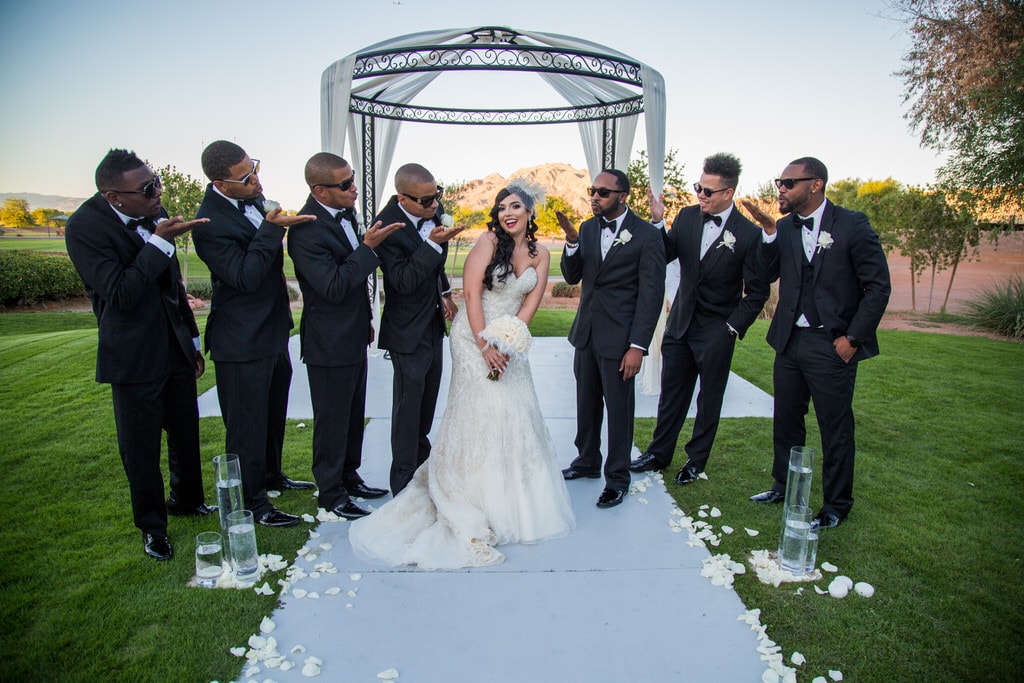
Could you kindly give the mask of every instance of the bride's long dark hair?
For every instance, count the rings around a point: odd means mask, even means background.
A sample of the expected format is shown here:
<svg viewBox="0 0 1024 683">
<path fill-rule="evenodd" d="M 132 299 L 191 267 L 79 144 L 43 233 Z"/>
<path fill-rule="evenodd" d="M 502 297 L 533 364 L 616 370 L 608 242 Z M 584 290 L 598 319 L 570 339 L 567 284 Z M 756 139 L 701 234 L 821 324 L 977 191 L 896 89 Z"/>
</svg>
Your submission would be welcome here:
<svg viewBox="0 0 1024 683">
<path fill-rule="evenodd" d="M 497 238 L 497 243 L 495 251 L 490 262 L 486 268 L 483 281 L 485 288 L 492 291 L 496 270 L 499 282 L 505 282 L 509 273 L 513 271 L 511 261 L 515 246 L 514 238 L 507 233 L 498 221 L 498 206 L 504 199 L 513 194 L 520 198 L 531 213 L 526 233 L 526 241 L 530 258 L 537 257 L 537 243 L 536 234 L 538 227 L 532 214 L 535 204 L 534 197 L 521 187 L 513 185 L 500 190 L 496 197 L 490 213 L 491 220 L 487 224 L 488 231 L 493 232 Z"/>
</svg>

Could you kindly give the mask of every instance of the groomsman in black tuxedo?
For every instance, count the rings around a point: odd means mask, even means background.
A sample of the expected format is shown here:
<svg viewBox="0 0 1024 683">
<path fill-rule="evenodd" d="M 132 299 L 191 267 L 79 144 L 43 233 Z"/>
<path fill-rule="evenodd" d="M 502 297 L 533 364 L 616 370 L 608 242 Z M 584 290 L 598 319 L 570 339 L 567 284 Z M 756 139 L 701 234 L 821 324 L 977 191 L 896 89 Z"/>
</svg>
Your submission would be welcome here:
<svg viewBox="0 0 1024 683">
<path fill-rule="evenodd" d="M 385 300 L 378 346 L 389 352 L 394 371 L 391 445 L 392 449 L 391 490 L 395 496 L 408 484 L 418 466 L 427 460 L 431 447 L 428 436 L 433 420 L 442 372 L 442 341 L 446 332 L 445 321 L 453 319 L 457 309 L 451 298 L 451 291 L 444 269 L 448 242 L 465 228 L 446 228 L 442 223 L 441 191 L 430 171 L 418 164 L 410 163 L 398 168 L 394 181 L 396 192 L 373 221 L 387 226 L 400 222 L 403 226 L 377 248 L 384 279 Z"/>
<path fill-rule="evenodd" d="M 201 469 L 196 380 L 206 370 L 199 344 L 199 332 L 181 279 L 173 239 L 207 220 L 184 221 L 181 216 L 169 218 L 161 206 L 161 181 L 133 152 L 114 148 L 102 160 L 94 173 L 98 193 L 81 205 L 68 220 L 66 231 L 67 251 L 88 291 L 98 323 L 96 381 L 110 384 L 120 454 L 129 483 L 134 521 L 144 536 L 144 553 L 158 560 L 169 560 L 174 554 L 167 533 L 167 515 L 207 515 L 217 508 L 205 505 Z M 161 431 L 166 431 L 171 492 L 165 503 L 161 467 Z"/>
<path fill-rule="evenodd" d="M 563 213 L 556 214 L 567 238 L 561 261 L 561 271 L 568 284 L 582 283 L 582 295 L 568 339 L 575 349 L 574 362 L 577 403 L 577 435 L 575 441 L 579 455 L 563 473 L 565 479 L 600 478 L 602 466 L 601 437 L 603 414 L 607 406 L 609 443 L 604 469 L 605 487 L 596 504 L 603 509 L 621 504 L 630 482 L 629 468 L 633 437 L 636 375 L 649 346 L 663 304 L 666 260 L 662 232 L 627 209 L 626 200 L 631 188 L 624 172 L 611 168 L 598 174 L 588 191 L 594 216 L 582 224 L 578 232 Z"/>
<path fill-rule="evenodd" d="M 226 429 L 226 451 L 239 455 L 245 504 L 259 524 L 273 528 L 297 525 L 299 518 L 277 509 L 268 501 L 267 488 L 313 489 L 313 483 L 292 481 L 280 471 L 289 390 L 292 371 L 288 350 L 289 331 L 293 325 L 283 267 L 283 243 L 286 227 L 314 219 L 309 215 L 287 216 L 277 206 L 267 213 L 258 176 L 259 160 L 252 160 L 240 146 L 222 139 L 208 145 L 201 158 L 204 173 L 210 181 L 197 215 L 211 221 L 193 236 L 197 253 L 210 269 L 213 292 L 205 339 L 210 356 L 216 365 L 218 397 Z"/>
<path fill-rule="evenodd" d="M 736 210 L 733 200 L 742 166 L 734 155 L 715 154 L 705 159 L 700 181 L 693 186 L 699 203 L 682 209 L 665 236 L 666 259 L 680 261 L 680 285 L 668 318 L 662 342 L 662 372 L 657 424 L 649 447 L 630 466 L 631 472 L 662 470 L 670 464 L 698 379 L 700 384 L 692 436 L 685 446 L 688 458 L 674 479 L 681 486 L 695 481 L 706 466 L 717 431 L 736 340 L 742 338 L 766 302 L 770 287 L 758 276 L 757 249 L 762 237 L 759 228 Z M 652 222 L 663 229 L 664 201 L 649 192 Z"/>
<path fill-rule="evenodd" d="M 362 454 L 367 376 L 367 347 L 375 338 L 366 282 L 380 264 L 376 251 L 382 241 L 404 224 L 374 225 L 362 237 L 353 211 L 358 196 L 352 167 L 342 158 L 326 151 L 311 156 L 305 167 L 305 179 L 311 194 L 299 213 L 316 216 L 316 221 L 295 226 L 288 233 L 288 249 L 303 296 L 303 311 L 300 325 L 301 347 L 309 381 L 314 417 L 312 468 L 318 491 L 319 506 L 349 520 L 368 515 L 350 496 L 374 499 L 386 495 L 388 490 L 367 486 L 358 472 Z"/>
<path fill-rule="evenodd" d="M 828 179 L 826 166 L 816 158 L 804 157 L 791 162 L 775 182 L 779 192 L 779 209 L 784 215 L 777 223 L 751 201 L 743 203 L 765 230 L 758 254 L 767 282 L 779 281 L 779 302 L 766 338 L 777 354 L 774 367 L 773 488 L 751 498 L 754 502 L 771 503 L 783 501 L 791 447 L 805 445 L 806 433 L 804 419 L 812 399 L 822 439 L 822 483 L 824 504 L 812 522 L 813 529 L 837 527 L 848 515 L 853 504 L 854 454 L 854 418 L 852 405 L 858 362 L 879 354 L 876 332 L 891 293 L 889 270 L 883 249 L 866 216 L 830 203 L 823 194 Z"/>
</svg>

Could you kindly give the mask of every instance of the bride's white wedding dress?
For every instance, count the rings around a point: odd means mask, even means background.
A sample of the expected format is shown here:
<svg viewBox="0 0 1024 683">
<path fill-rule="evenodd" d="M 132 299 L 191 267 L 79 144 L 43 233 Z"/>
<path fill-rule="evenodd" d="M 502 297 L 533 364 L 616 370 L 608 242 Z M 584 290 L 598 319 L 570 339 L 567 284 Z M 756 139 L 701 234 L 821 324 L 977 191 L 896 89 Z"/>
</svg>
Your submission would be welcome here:
<svg viewBox="0 0 1024 683">
<path fill-rule="evenodd" d="M 429 570 L 498 564 L 505 558 L 494 546 L 510 543 L 534 543 L 563 536 L 575 528 L 575 520 L 550 435 L 539 406 L 527 357 L 513 357 L 499 381 L 487 380 L 488 369 L 476 344 L 463 308 L 452 323 L 450 339 L 452 370 L 449 397 L 436 442 L 427 461 L 417 470 L 411 483 L 399 495 L 368 516 L 352 523 L 349 534 L 352 547 L 360 557 L 393 566 L 416 565 Z M 537 273 L 531 266 L 518 278 L 511 272 L 504 283 L 495 278 L 493 290 L 484 290 L 482 300 L 486 324 L 502 315 L 516 315 L 525 296 L 537 285 Z"/>
</svg>

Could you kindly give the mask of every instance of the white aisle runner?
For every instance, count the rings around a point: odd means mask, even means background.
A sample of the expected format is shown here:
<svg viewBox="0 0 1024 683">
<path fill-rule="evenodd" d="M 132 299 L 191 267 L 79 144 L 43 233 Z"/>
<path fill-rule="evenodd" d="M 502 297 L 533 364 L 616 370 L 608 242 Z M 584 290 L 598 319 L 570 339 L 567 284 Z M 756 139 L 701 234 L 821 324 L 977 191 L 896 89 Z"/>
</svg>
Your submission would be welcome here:
<svg viewBox="0 0 1024 683">
<path fill-rule="evenodd" d="M 240 680 L 306 681 L 302 663 L 311 656 L 323 661 L 319 680 L 374 683 L 378 673 L 394 668 L 401 683 L 540 682 L 623 683 L 637 681 L 759 681 L 766 666 L 759 656 L 756 635 L 738 618 L 746 610 L 734 591 L 714 586 L 699 573 L 709 550 L 687 546 L 687 534 L 671 531 L 674 503 L 659 482 L 613 509 L 599 510 L 594 504 L 604 484 L 600 479 L 567 482 L 578 526 L 568 537 L 534 546 L 501 546 L 506 562 L 495 567 L 435 572 L 374 566 L 355 557 L 347 540 L 348 522 L 319 524 L 307 546 L 308 554 L 295 562 L 310 576 L 320 567 L 319 576 L 299 579 L 271 616 L 278 651 L 297 666 L 285 672 L 260 662 L 260 671 L 248 678 L 242 665 Z M 563 467 L 575 457 L 575 423 L 571 349 L 564 339 L 537 338 L 530 355 L 542 408 Z M 367 416 L 372 418 L 366 433 L 362 474 L 369 485 L 386 486 L 390 461 L 390 362 L 371 358 Z M 724 415 L 771 415 L 771 398 L 732 376 Z M 301 418 L 296 386 L 306 375 L 293 350 L 295 375 L 290 416 Z M 637 396 L 638 415 L 655 415 L 656 397 Z M 447 395 L 447 378 L 438 410 L 439 418 Z M 210 391 L 202 415 L 209 415 Z"/>
</svg>

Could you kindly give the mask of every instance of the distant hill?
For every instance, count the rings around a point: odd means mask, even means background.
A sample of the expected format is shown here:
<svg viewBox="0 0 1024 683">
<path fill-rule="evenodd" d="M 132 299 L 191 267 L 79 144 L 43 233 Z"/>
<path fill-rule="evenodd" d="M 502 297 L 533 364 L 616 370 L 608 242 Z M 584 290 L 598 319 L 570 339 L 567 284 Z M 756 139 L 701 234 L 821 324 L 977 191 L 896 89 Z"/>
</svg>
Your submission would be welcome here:
<svg viewBox="0 0 1024 683">
<path fill-rule="evenodd" d="M 506 178 L 494 172 L 483 178 L 467 182 L 461 204 L 473 210 L 489 210 L 498 191 L 514 178 L 521 178 L 546 188 L 547 196 L 560 196 L 582 216 L 587 218 L 591 214 L 589 200 L 585 192 L 591 183 L 588 172 L 564 163 L 549 163 L 517 170 Z"/>
<path fill-rule="evenodd" d="M 29 210 L 34 210 L 39 208 L 56 209 L 69 215 L 81 205 L 85 200 L 85 198 L 80 198 L 51 195 L 47 195 L 35 193 L 0 193 L 0 205 L 9 198 L 25 199 L 29 205 Z"/>
</svg>

